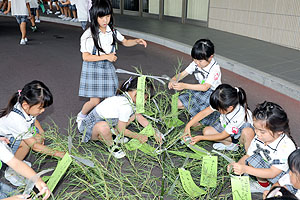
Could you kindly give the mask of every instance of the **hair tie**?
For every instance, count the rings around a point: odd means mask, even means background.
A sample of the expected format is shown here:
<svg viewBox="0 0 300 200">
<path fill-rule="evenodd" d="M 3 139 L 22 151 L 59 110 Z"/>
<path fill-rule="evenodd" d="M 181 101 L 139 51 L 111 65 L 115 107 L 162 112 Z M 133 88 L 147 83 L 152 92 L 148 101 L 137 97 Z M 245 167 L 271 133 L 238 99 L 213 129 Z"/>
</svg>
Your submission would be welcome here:
<svg viewBox="0 0 300 200">
<path fill-rule="evenodd" d="M 129 87 L 129 85 L 130 85 L 132 80 L 133 80 L 132 76 L 130 76 L 130 78 L 124 83 L 125 89 L 126 91 Z"/>
<path fill-rule="evenodd" d="M 18 96 L 22 96 L 21 95 L 22 90 L 18 90 Z"/>
<path fill-rule="evenodd" d="M 239 88 L 237 87 L 233 87 L 236 89 L 237 93 L 239 92 Z"/>
</svg>

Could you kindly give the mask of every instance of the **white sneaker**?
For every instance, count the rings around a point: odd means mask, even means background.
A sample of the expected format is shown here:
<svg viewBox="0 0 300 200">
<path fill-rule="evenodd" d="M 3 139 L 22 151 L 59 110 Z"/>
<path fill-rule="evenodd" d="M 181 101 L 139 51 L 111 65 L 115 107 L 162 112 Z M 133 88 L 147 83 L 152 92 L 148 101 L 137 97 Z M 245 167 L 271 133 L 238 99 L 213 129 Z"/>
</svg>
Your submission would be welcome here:
<svg viewBox="0 0 300 200">
<path fill-rule="evenodd" d="M 116 138 L 114 140 L 115 143 L 118 144 L 124 144 L 128 142 L 130 140 L 126 137 L 121 137 L 121 135 L 120 135 L 116 136 Z"/>
<path fill-rule="evenodd" d="M 110 149 L 109 150 L 109 151 L 112 155 L 113 156 L 118 159 L 122 158 L 126 156 L 126 153 L 124 151 L 120 150 L 118 146 L 114 146 Z"/>
<path fill-rule="evenodd" d="M 70 17 L 67 17 L 63 20 L 68 21 L 69 21 L 73 18 Z"/>
<path fill-rule="evenodd" d="M 15 186 L 21 186 L 26 184 L 26 178 L 22 176 L 13 170 L 12 168 L 8 167 L 5 171 L 5 176 L 6 180 L 7 180 L 12 184 Z M 30 167 L 31 167 L 31 163 L 27 161 L 22 161 L 26 164 Z"/>
<path fill-rule="evenodd" d="M 60 11 L 57 11 L 53 14 L 57 15 L 60 14 Z"/>
<path fill-rule="evenodd" d="M 21 45 L 26 45 L 26 43 L 25 39 L 21 39 L 20 44 Z"/>
<path fill-rule="evenodd" d="M 270 185 L 266 187 L 261 186 L 258 182 L 259 181 L 257 181 L 250 179 L 250 187 L 251 193 L 262 193 L 267 190 L 270 190 L 271 186 L 272 185 Z"/>
<path fill-rule="evenodd" d="M 62 14 L 57 17 L 61 18 L 65 18 L 66 16 Z"/>
<path fill-rule="evenodd" d="M 75 17 L 74 22 L 78 23 L 76 22 L 78 22 L 80 21 L 76 18 Z"/>
<path fill-rule="evenodd" d="M 26 36 L 24 39 L 27 44 L 28 40 Z"/>
<path fill-rule="evenodd" d="M 214 143 L 213 146 L 214 149 L 219 150 L 224 150 L 233 151 L 237 151 L 239 147 L 238 148 L 238 144 L 231 143 L 230 145 L 225 145 L 222 143 Z"/>
<path fill-rule="evenodd" d="M 40 23 L 40 19 L 36 19 L 35 22 L 36 23 Z"/>
<path fill-rule="evenodd" d="M 75 18 L 73 18 L 69 21 L 74 22 Z"/>
</svg>

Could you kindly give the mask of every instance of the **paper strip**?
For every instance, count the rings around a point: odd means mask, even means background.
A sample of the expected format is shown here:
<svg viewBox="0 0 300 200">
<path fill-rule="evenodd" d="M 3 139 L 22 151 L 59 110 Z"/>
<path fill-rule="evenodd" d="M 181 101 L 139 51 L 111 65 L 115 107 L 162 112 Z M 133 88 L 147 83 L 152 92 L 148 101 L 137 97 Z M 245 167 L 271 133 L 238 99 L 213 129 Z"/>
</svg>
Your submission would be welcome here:
<svg viewBox="0 0 300 200">
<path fill-rule="evenodd" d="M 154 136 L 155 132 L 155 131 L 152 126 L 150 122 L 139 134 L 146 135 L 149 137 L 150 136 Z"/>
<path fill-rule="evenodd" d="M 155 153 L 155 148 L 146 143 L 143 143 L 141 147 L 139 147 L 139 151 L 140 150 L 146 154 L 154 157 L 158 154 Z"/>
<path fill-rule="evenodd" d="M 216 156 L 205 156 L 203 157 L 201 175 L 200 184 L 201 186 L 212 187 L 216 187 L 217 183 L 217 167 L 218 157 Z"/>
<path fill-rule="evenodd" d="M 178 168 L 178 169 L 180 176 L 181 182 L 184 189 L 191 197 L 195 197 L 194 198 L 204 194 L 206 194 L 206 192 L 202 189 L 197 186 L 194 182 L 189 171 L 182 168 Z"/>
<path fill-rule="evenodd" d="M 126 146 L 127 150 L 132 151 L 137 149 L 141 147 L 142 145 L 139 140 L 135 139 L 131 139 L 128 143 L 125 144 L 125 148 Z"/>
<path fill-rule="evenodd" d="M 172 95 L 171 108 L 171 116 L 175 118 L 179 117 L 178 116 L 178 98 L 179 94 L 177 91 L 176 93 Z"/>
<path fill-rule="evenodd" d="M 170 118 L 167 118 L 164 120 L 167 127 L 169 128 L 176 127 L 180 126 L 184 124 L 184 122 L 183 122 L 176 117 L 172 118 L 174 117 Z"/>
<path fill-rule="evenodd" d="M 142 77 L 138 77 L 137 96 L 136 94 L 136 113 L 143 113 L 145 112 L 144 108 L 145 98 L 145 83 L 146 77 L 144 76 L 140 76 Z"/>
<path fill-rule="evenodd" d="M 250 187 L 249 176 L 231 176 L 231 180 L 232 192 L 233 200 L 251 200 L 251 194 Z"/>
<path fill-rule="evenodd" d="M 180 156 L 184 157 L 188 157 L 188 155 L 190 159 L 191 158 L 201 160 L 202 158 L 202 156 L 199 156 L 199 155 L 195 153 L 191 153 L 176 151 L 168 151 L 166 152 L 170 153 Z"/>
</svg>

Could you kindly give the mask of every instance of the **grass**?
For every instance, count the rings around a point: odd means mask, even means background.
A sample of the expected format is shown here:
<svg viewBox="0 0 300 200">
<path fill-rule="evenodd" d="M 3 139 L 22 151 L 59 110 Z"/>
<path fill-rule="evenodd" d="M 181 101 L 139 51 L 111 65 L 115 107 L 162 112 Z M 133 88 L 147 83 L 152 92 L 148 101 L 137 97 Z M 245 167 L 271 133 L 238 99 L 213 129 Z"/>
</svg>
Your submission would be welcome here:
<svg viewBox="0 0 300 200">
<path fill-rule="evenodd" d="M 118 160 L 112 157 L 107 151 L 105 145 L 100 142 L 94 142 L 82 143 L 81 136 L 78 132 L 75 120 L 71 118 L 69 121 L 68 133 L 72 138 L 73 142 L 72 155 L 88 159 L 94 161 L 95 167 L 91 168 L 75 161 L 71 165 L 62 180 L 56 188 L 54 193 L 55 199 L 62 199 L 66 200 L 71 199 L 138 199 L 193 199 L 184 190 L 179 179 L 172 194 L 168 195 L 170 188 L 178 175 L 178 168 L 183 165 L 185 158 L 170 154 L 163 153 L 154 157 L 143 153 L 139 150 L 129 151 L 123 146 L 122 147 L 127 154 L 125 158 Z M 161 120 L 160 122 L 151 121 L 153 127 L 159 129 L 162 133 L 166 133 L 169 129 L 164 122 L 165 117 L 170 116 L 171 95 L 162 87 L 160 86 L 155 88 L 155 94 L 152 99 L 148 99 L 145 103 L 146 113 L 152 117 Z M 217 188 L 206 188 L 200 187 L 208 193 L 196 199 L 232 199 L 229 175 L 226 170 L 228 162 L 221 157 L 218 157 L 218 167 Z M 45 126 L 45 136 L 46 142 L 52 148 L 61 151 L 68 152 L 68 136 L 60 133 L 58 128 L 54 122 Z M 190 149 L 176 141 L 185 125 L 175 128 L 166 137 L 166 141 L 163 147 L 167 147 L 171 146 L 170 150 L 193 153 Z M 189 159 L 185 169 L 190 171 L 196 185 L 200 186 L 200 182 L 202 161 L 195 159 Z M 34 166 L 39 172 L 49 166 L 54 167 L 57 165 L 57 159 L 34 153 L 37 158 Z M 242 150 L 238 152 L 224 152 L 230 157 L 237 160 L 245 153 Z M 210 151 L 213 143 L 201 140 L 198 145 Z M 143 129 L 136 121 L 130 125 L 130 129 L 138 131 Z M 178 117 L 186 122 L 188 114 L 181 110 Z M 153 138 L 149 138 L 148 143 L 156 148 L 158 146 Z"/>
</svg>

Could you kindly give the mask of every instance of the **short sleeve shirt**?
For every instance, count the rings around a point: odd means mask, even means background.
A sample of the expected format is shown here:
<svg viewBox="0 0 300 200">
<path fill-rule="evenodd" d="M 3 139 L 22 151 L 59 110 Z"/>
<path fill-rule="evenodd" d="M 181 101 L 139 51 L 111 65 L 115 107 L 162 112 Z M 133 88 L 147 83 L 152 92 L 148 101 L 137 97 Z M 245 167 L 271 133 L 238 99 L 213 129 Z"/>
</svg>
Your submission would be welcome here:
<svg viewBox="0 0 300 200">
<path fill-rule="evenodd" d="M 125 93 L 125 95 L 115 96 L 107 98 L 98 105 L 97 104 L 96 111 L 102 119 L 114 118 L 118 118 L 120 122 L 121 121 L 124 122 L 128 122 L 130 118 L 134 111 L 134 106 L 132 101 L 128 93 Z"/>
<path fill-rule="evenodd" d="M 13 137 L 19 140 L 26 139 L 33 137 L 35 133 L 33 132 L 32 125 L 35 123 L 36 117 L 30 116 L 24 111 L 19 103 L 17 103 L 14 107 L 22 112 L 25 117 L 25 118 L 19 114 L 13 111 L 12 111 L 7 115 L 0 118 L 0 135 L 10 139 L 12 137 Z"/>
<path fill-rule="evenodd" d="M 29 0 L 30 8 L 38 8 L 39 4 L 38 6 L 38 1 L 36 0 Z"/>
<path fill-rule="evenodd" d="M 112 47 L 113 37 L 113 33 L 109 26 L 107 26 L 106 29 L 106 33 L 102 33 L 100 30 L 99 36 L 100 40 L 99 44 L 102 48 L 106 54 L 107 54 L 111 53 L 113 46 Z M 82 53 L 87 52 L 91 54 L 93 53 L 94 43 L 91 32 L 91 30 L 89 27 L 82 35 L 80 40 L 81 48 L 80 50 Z M 117 40 L 122 42 L 124 40 L 124 36 L 118 31 L 116 31 L 116 34 Z M 101 52 L 100 51 L 100 55 L 102 55 L 105 53 Z M 98 55 L 98 51 L 96 51 L 96 55 Z M 112 51 L 115 52 L 115 51 L 116 50 Z"/>
<path fill-rule="evenodd" d="M 23 16 L 27 16 L 29 15 L 28 10 L 26 4 L 27 3 L 29 3 L 29 0 L 11 0 L 11 12 L 13 16 L 21 15 Z"/>
<path fill-rule="evenodd" d="M 288 161 L 288 156 L 296 149 L 295 145 L 291 139 L 286 135 L 285 134 L 281 134 L 277 139 L 268 145 L 265 145 L 256 135 L 254 138 L 251 142 L 250 146 L 249 146 L 247 154 L 251 156 L 254 154 L 260 154 L 264 160 L 264 161 L 277 168 L 281 170 L 286 171 L 289 169 L 287 159 Z"/>
<path fill-rule="evenodd" d="M 195 77 L 200 84 L 202 84 L 207 83 L 211 85 L 211 89 L 214 90 L 221 84 L 221 72 L 220 67 L 214 58 L 213 58 L 209 64 L 209 65 L 204 68 L 202 68 L 198 67 L 196 63 L 194 61 L 190 63 L 190 65 L 184 70 L 189 74 L 194 74 Z"/>
<path fill-rule="evenodd" d="M 7 146 L 8 145 L 4 143 L 6 142 L 0 141 L 0 152 L 1 150 L 0 156 L 0 160 L 4 162 L 5 163 L 9 162 L 14 156 L 12 152 L 9 149 L 11 148 Z"/>
<path fill-rule="evenodd" d="M 280 178 L 278 182 L 280 185 L 280 186 L 291 185 L 292 185 L 292 184 L 290 180 L 290 176 L 288 172 L 287 174 L 286 174 L 282 177 Z M 300 190 L 298 189 L 295 195 L 296 195 L 297 198 L 300 199 Z"/>
<path fill-rule="evenodd" d="M 245 115 L 245 111 L 244 107 L 238 104 L 234 109 L 233 111 L 227 114 L 221 114 L 220 116 L 220 120 L 221 124 L 225 129 L 225 130 L 228 134 L 232 136 L 239 133 L 239 129 L 243 124 L 247 122 L 253 125 L 252 113 L 251 112 L 248 108 L 247 113 L 247 120 L 246 122 Z M 214 109 L 210 106 L 211 109 L 215 111 L 217 111 Z"/>
</svg>

